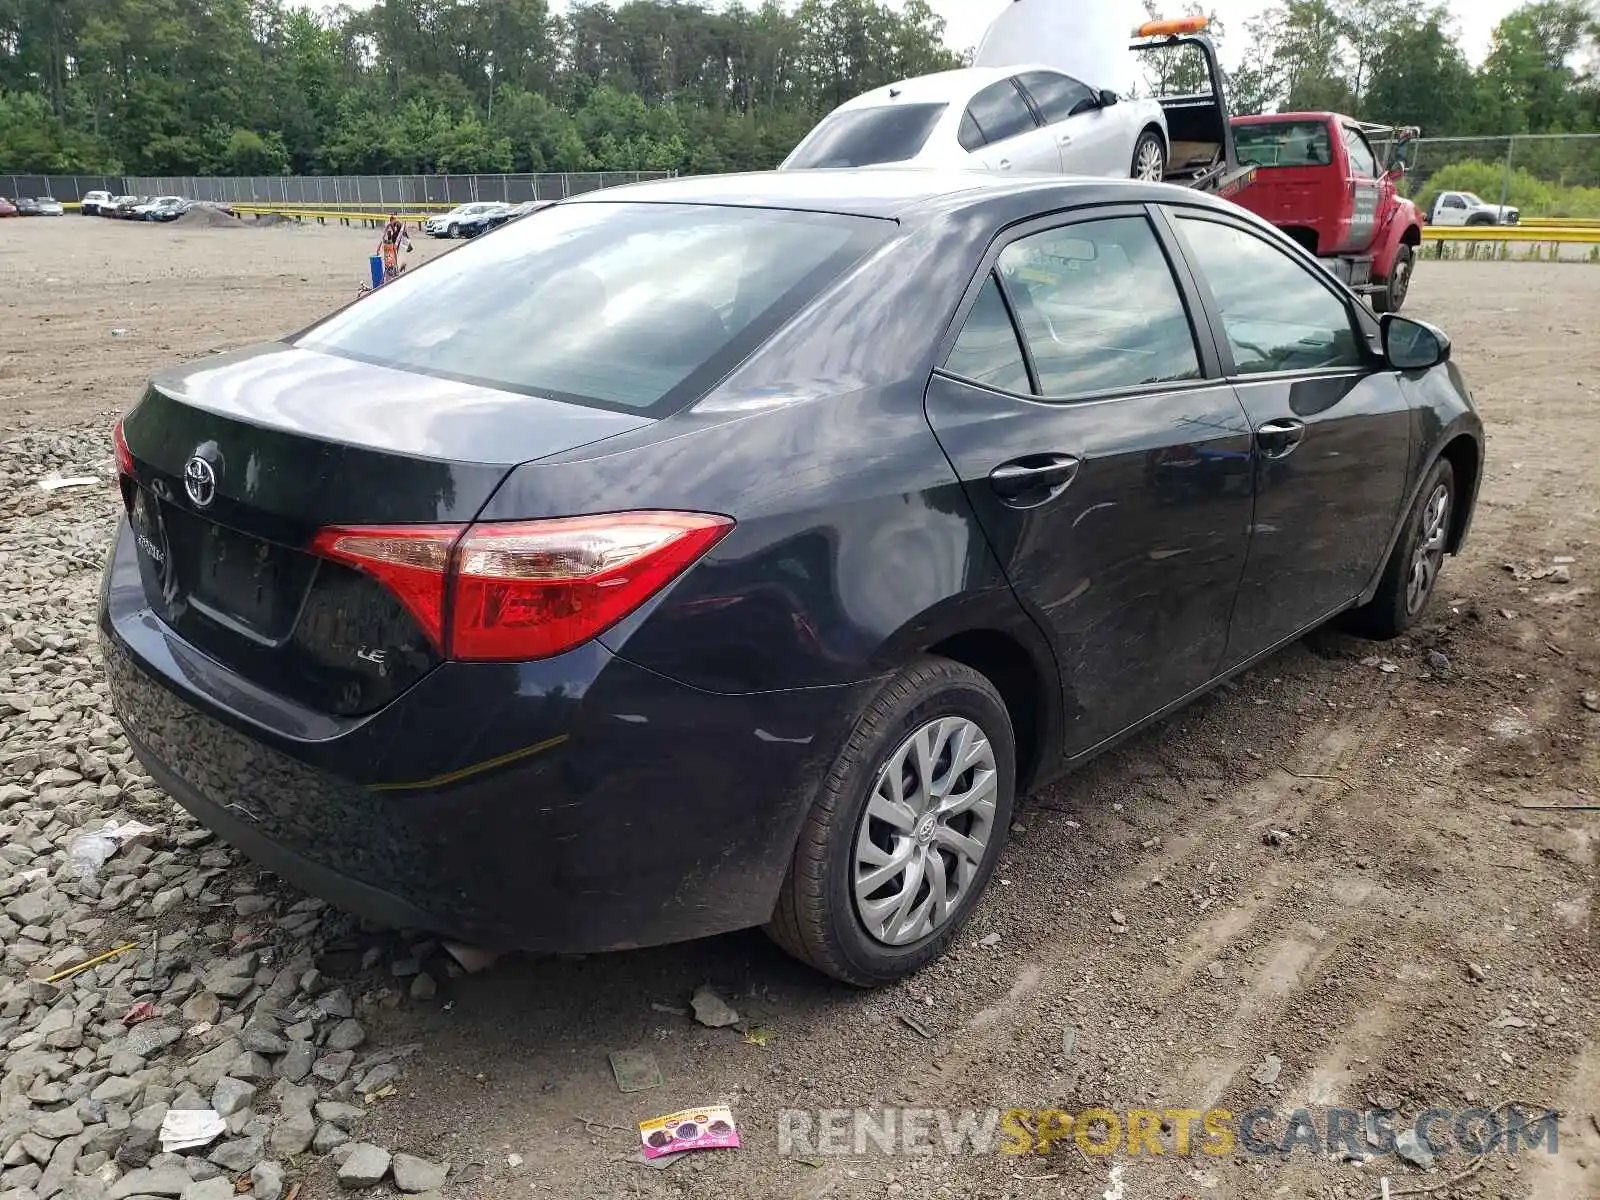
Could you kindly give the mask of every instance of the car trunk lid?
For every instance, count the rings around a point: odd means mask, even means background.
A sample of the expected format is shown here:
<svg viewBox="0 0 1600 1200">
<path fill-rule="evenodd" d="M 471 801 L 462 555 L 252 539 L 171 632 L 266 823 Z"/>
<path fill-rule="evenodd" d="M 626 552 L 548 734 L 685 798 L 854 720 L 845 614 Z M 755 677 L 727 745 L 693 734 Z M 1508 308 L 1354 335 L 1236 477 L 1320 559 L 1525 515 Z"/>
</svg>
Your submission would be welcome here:
<svg viewBox="0 0 1600 1200">
<path fill-rule="evenodd" d="M 319 711 L 349 715 L 373 711 L 398 695 L 439 662 L 439 650 L 395 594 L 366 573 L 309 552 L 315 534 L 326 527 L 469 523 L 513 466 L 649 424 L 647 418 L 400 371 L 279 344 L 221 357 L 158 377 L 121 427 L 134 472 L 122 482 L 147 601 L 160 619 L 206 654 L 251 680 Z"/>
</svg>

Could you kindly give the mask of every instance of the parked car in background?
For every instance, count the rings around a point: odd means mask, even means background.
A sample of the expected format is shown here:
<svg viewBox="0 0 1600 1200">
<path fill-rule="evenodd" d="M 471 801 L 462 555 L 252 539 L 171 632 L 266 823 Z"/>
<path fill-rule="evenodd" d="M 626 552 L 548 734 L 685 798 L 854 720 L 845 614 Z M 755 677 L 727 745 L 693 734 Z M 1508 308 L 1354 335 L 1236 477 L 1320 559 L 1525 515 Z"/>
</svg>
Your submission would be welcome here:
<svg viewBox="0 0 1600 1200">
<path fill-rule="evenodd" d="M 192 202 L 181 197 L 173 196 L 161 196 L 136 206 L 131 213 L 134 218 L 149 221 L 169 221 L 175 219 L 192 206 Z"/>
<path fill-rule="evenodd" d="M 475 237 L 504 222 L 513 208 L 510 204 L 496 203 L 488 206 L 481 211 L 464 218 L 459 222 L 458 235 L 464 238 Z"/>
<path fill-rule="evenodd" d="M 62 216 L 66 211 L 62 203 L 52 197 L 39 197 L 35 202 L 38 207 L 38 215 L 47 216 Z"/>
<path fill-rule="evenodd" d="M 103 207 L 108 206 L 113 202 L 114 198 L 110 192 L 102 190 L 93 190 L 84 194 L 80 202 L 79 214 L 85 216 L 100 215 Z"/>
<path fill-rule="evenodd" d="M 503 224 L 518 220 L 533 213 L 541 211 L 554 205 L 557 201 L 543 200 L 532 200 L 517 205 L 511 208 L 509 212 L 497 216 L 491 219 L 491 224 L 496 225 Z"/>
<path fill-rule="evenodd" d="M 7 217 L 13 217 L 18 215 L 18 208 L 6 197 L 0 196 L 0 218 Z"/>
<path fill-rule="evenodd" d="M 131 219 L 135 207 L 144 202 L 145 198 L 131 195 L 113 197 L 109 202 L 100 206 L 100 215 L 116 219 Z"/>
<path fill-rule="evenodd" d="M 463 227 L 470 221 L 487 212 L 507 206 L 499 202 L 475 202 L 461 205 L 447 213 L 432 215 L 424 222 L 424 232 L 433 237 L 456 238 L 462 236 Z"/>
<path fill-rule="evenodd" d="M 38 201 L 32 198 L 24 197 L 18 197 L 12 203 L 18 216 L 35 216 L 40 215 Z"/>
<path fill-rule="evenodd" d="M 1429 212 L 1428 223 L 1437 226 L 1474 226 L 1515 225 L 1520 222 L 1520 210 L 1513 206 L 1492 205 L 1470 192 L 1449 191 L 1438 194 Z"/>
<path fill-rule="evenodd" d="M 936 959 L 976 910 L 1005 848 L 1014 801 L 1336 616 L 1370 637 L 1395 638 L 1423 619 L 1445 559 L 1464 544 L 1482 474 L 1483 428 L 1443 332 L 1396 314 L 1376 315 L 1305 250 L 1244 208 L 1193 190 L 1117 180 L 872 170 L 701 176 L 583 195 L 419 267 L 295 336 L 159 373 L 113 433 L 122 513 L 100 593 L 99 626 L 111 701 L 134 752 L 162 789 L 267 870 L 370 919 L 498 949 L 581 951 L 646 946 L 761 925 L 796 957 L 855 985 L 887 984 Z"/>
</svg>

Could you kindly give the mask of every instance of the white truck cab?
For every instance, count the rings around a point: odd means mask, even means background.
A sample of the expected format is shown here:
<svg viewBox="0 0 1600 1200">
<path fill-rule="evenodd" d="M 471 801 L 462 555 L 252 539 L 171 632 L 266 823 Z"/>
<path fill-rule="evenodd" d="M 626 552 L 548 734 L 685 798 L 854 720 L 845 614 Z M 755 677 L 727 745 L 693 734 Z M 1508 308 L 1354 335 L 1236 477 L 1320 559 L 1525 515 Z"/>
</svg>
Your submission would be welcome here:
<svg viewBox="0 0 1600 1200">
<path fill-rule="evenodd" d="M 1428 216 L 1428 223 L 1438 226 L 1465 226 L 1514 225 L 1519 223 L 1520 213 L 1516 207 L 1491 205 L 1473 193 L 1462 191 L 1445 191 L 1436 197 Z"/>
</svg>

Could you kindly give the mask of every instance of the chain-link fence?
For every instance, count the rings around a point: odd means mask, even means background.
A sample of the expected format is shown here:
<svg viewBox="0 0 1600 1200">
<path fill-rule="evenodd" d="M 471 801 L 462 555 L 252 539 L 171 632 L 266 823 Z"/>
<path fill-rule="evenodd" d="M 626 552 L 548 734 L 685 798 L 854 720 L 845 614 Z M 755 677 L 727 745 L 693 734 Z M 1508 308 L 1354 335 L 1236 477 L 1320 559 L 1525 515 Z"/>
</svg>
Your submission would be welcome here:
<svg viewBox="0 0 1600 1200">
<path fill-rule="evenodd" d="M 381 176 L 149 177 L 0 175 L 0 196 L 52 197 L 65 202 L 77 202 L 90 190 L 143 196 L 172 195 L 212 202 L 383 208 L 422 205 L 448 205 L 480 201 L 524 202 L 530 200 L 554 200 L 607 187 L 672 176 L 670 171 L 612 171 L 604 172 Z"/>
<path fill-rule="evenodd" d="M 1519 209 L 1522 218 L 1586 218 L 1600 220 L 1600 133 L 1481 137 L 1418 138 L 1410 143 L 1407 153 L 1407 173 L 1401 188 L 1427 212 L 1441 191 L 1471 192 L 1490 205 L 1509 205 Z M 1382 143 L 1374 143 L 1380 157 L 1386 160 L 1391 149 Z"/>
</svg>

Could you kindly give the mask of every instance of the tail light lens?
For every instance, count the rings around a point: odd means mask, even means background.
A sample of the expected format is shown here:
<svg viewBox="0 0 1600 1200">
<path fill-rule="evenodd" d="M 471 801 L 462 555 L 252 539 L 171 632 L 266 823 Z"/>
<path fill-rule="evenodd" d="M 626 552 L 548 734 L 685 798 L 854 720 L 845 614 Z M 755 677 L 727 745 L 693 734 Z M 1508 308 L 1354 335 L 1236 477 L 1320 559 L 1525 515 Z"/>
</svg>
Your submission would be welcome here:
<svg viewBox="0 0 1600 1200">
<path fill-rule="evenodd" d="M 523 661 L 552 657 L 594 638 L 637 609 L 701 557 L 734 526 L 731 519 L 715 515 L 668 512 L 637 512 L 541 521 L 429 527 L 335 528 L 322 531 L 312 543 L 312 552 L 370 573 L 398 597 L 445 656 L 466 661 Z"/>
<path fill-rule="evenodd" d="M 129 477 L 133 476 L 135 468 L 133 457 L 126 441 L 123 426 L 123 422 L 120 418 L 114 426 L 113 435 L 114 449 L 116 464 L 119 475 Z"/>
</svg>

